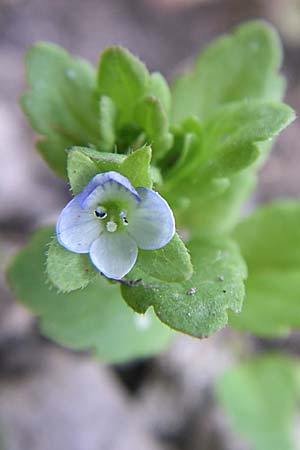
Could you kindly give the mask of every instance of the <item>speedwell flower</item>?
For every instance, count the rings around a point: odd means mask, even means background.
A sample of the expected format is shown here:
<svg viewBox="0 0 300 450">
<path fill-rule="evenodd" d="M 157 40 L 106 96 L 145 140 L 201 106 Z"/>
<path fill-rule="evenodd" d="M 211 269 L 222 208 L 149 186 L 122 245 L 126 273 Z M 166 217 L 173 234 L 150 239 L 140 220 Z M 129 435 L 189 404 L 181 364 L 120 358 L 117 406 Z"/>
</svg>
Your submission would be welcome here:
<svg viewBox="0 0 300 450">
<path fill-rule="evenodd" d="M 120 279 L 126 275 L 135 264 L 139 248 L 147 250 L 159 249 L 167 244 L 173 236 L 175 231 L 175 226 L 173 214 L 166 201 L 157 193 L 150 189 L 143 187 L 134 188 L 126 177 L 114 171 L 109 171 L 95 176 L 80 194 L 76 195 L 65 207 L 60 214 L 56 227 L 56 231 L 58 242 L 69 251 L 77 253 L 89 253 L 90 258 L 95 267 L 108 278 Z"/>
</svg>

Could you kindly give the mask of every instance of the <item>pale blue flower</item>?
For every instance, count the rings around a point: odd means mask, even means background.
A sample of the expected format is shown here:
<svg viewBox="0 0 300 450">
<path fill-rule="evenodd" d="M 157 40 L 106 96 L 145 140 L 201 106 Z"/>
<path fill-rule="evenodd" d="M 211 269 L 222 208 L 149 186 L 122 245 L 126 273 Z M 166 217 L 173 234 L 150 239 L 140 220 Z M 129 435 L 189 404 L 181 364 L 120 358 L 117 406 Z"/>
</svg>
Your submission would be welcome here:
<svg viewBox="0 0 300 450">
<path fill-rule="evenodd" d="M 142 187 L 133 188 L 128 179 L 117 172 L 109 171 L 95 176 L 80 194 L 76 195 L 65 207 L 60 214 L 56 227 L 56 231 L 58 242 L 69 251 L 77 253 L 89 253 L 90 258 L 95 267 L 108 278 L 121 279 L 131 270 L 137 260 L 138 248 L 152 250 L 162 248 L 170 241 L 174 234 L 175 228 L 173 213 L 165 200 L 157 193 L 150 189 Z"/>
</svg>

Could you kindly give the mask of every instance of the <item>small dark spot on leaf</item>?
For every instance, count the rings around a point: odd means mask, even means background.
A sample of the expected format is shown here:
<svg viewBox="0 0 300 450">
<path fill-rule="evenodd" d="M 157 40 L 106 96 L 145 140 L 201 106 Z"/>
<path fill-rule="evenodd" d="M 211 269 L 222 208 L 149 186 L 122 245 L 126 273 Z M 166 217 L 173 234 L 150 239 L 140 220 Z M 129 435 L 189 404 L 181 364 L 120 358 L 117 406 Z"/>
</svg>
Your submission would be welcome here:
<svg viewBox="0 0 300 450">
<path fill-rule="evenodd" d="M 227 292 L 226 289 L 223 289 L 222 292 L 225 293 Z"/>
</svg>

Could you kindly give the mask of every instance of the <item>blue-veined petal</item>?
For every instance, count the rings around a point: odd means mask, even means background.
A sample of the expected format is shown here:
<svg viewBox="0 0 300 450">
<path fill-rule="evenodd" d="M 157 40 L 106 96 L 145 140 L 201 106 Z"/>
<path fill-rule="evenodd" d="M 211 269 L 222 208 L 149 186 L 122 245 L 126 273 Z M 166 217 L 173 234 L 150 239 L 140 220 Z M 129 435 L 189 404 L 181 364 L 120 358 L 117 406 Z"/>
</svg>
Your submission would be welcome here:
<svg viewBox="0 0 300 450">
<path fill-rule="evenodd" d="M 84 201 L 81 201 L 81 207 L 88 209 L 95 209 L 99 205 L 109 203 L 113 203 L 121 207 L 129 209 L 135 209 L 137 204 L 140 200 L 140 197 L 137 198 L 134 194 L 123 186 L 123 185 L 113 181 L 109 181 L 104 184 L 97 186 L 88 196 Z"/>
<path fill-rule="evenodd" d="M 102 225 L 98 219 L 97 219 L 92 211 L 82 209 L 80 205 L 81 197 L 81 193 L 72 199 L 65 207 L 62 211 L 58 219 L 56 227 L 56 233 L 58 242 L 64 247 L 69 250 L 76 253 L 88 253 L 90 247 L 93 241 L 98 238 L 102 229 Z"/>
<path fill-rule="evenodd" d="M 111 233 L 104 231 L 97 240 L 94 241 L 90 249 L 90 257 L 92 262 L 99 271 L 109 278 L 116 279 L 121 279 L 129 272 L 136 262 L 138 249 L 135 241 L 129 236 L 127 232 L 117 232 Z"/>
<path fill-rule="evenodd" d="M 100 201 L 118 201 L 124 198 L 126 200 L 131 198 L 131 200 L 140 201 L 140 197 L 127 178 L 117 172 L 109 171 L 96 175 L 88 184 L 82 192 L 81 205 L 82 207 L 87 208 L 93 207 Z"/>
<path fill-rule="evenodd" d="M 142 187 L 138 187 L 137 191 L 142 200 L 131 214 L 129 218 L 128 231 L 134 238 L 141 249 L 152 250 L 160 248 L 166 245 L 172 238 L 175 232 L 175 223 L 173 214 L 167 202 L 157 193 L 149 189 Z"/>
</svg>

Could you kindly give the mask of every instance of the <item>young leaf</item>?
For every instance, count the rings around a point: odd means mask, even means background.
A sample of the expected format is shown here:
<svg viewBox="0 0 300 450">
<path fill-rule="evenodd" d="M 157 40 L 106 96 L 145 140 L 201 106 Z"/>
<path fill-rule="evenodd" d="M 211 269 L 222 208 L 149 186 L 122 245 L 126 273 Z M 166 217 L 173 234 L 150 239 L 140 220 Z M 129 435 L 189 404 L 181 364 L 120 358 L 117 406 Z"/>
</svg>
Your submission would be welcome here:
<svg viewBox="0 0 300 450">
<path fill-rule="evenodd" d="M 98 167 L 100 172 L 112 170 L 116 170 L 117 171 L 121 163 L 122 163 L 126 156 L 122 154 L 115 153 L 101 152 L 89 147 L 75 147 L 71 150 L 77 150 L 81 152 L 90 158 L 96 163 Z"/>
<path fill-rule="evenodd" d="M 154 151 L 154 155 L 156 159 L 161 159 L 170 148 L 173 142 L 173 137 L 169 130 L 169 125 L 167 116 L 160 102 L 156 97 L 150 96 L 145 96 L 137 105 L 135 111 L 135 118 L 136 122 L 143 130 L 146 136 L 146 140 L 152 147 Z"/>
<path fill-rule="evenodd" d="M 101 152 L 111 152 L 114 150 L 116 139 L 116 131 L 117 111 L 116 107 L 114 103 L 110 98 L 106 96 L 102 96 L 100 100 L 99 119 L 99 134 L 100 134 L 98 146 Z"/>
<path fill-rule="evenodd" d="M 150 85 L 148 89 L 148 95 L 150 95 L 156 97 L 161 103 L 168 116 L 169 116 L 170 111 L 171 107 L 171 94 L 169 86 L 163 75 L 158 72 L 155 72 L 150 75 Z"/>
<path fill-rule="evenodd" d="M 285 83 L 283 77 L 278 74 L 282 59 L 281 43 L 276 31 L 271 25 L 261 21 L 252 21 L 237 28 L 232 35 L 226 35 L 219 38 L 211 44 L 201 53 L 192 71 L 178 78 L 172 88 L 172 122 L 176 124 L 188 116 L 195 114 L 202 119 L 206 118 L 220 106 L 233 101 L 237 101 L 248 98 L 280 100 L 284 91 Z"/>
<path fill-rule="evenodd" d="M 231 420 L 232 428 L 249 442 L 252 450 L 296 450 L 297 446 L 293 439 L 297 404 L 297 395 L 295 373 L 295 367 L 290 359 L 277 355 L 268 355 L 244 363 L 228 370 L 218 381 L 216 391 L 218 400 L 225 410 Z"/>
<path fill-rule="evenodd" d="M 168 344 L 172 335 L 169 329 L 161 324 L 151 312 L 145 316 L 138 316 L 129 309 L 122 299 L 117 285 L 112 285 L 102 278 L 85 289 L 66 294 L 58 294 L 55 289 L 50 290 L 46 283 L 45 264 L 47 245 L 53 234 L 53 229 L 50 227 L 42 229 L 35 234 L 28 246 L 19 253 L 12 263 L 8 271 L 8 279 L 17 298 L 26 306 L 39 316 L 42 330 L 44 334 L 59 343 L 78 350 L 83 349 L 90 349 L 105 362 L 121 362 L 135 358 L 148 356 L 162 351 Z"/>
<path fill-rule="evenodd" d="M 178 224 L 182 223 L 197 231 L 207 229 L 211 234 L 228 229 L 234 224 L 242 202 L 254 184 L 255 176 L 248 171 L 243 174 L 242 170 L 252 164 L 259 155 L 259 148 L 256 142 L 269 139 L 290 123 L 294 118 L 294 113 L 288 106 L 276 103 L 253 101 L 233 103 L 220 108 L 203 126 L 201 138 L 194 134 L 191 134 L 190 146 L 186 155 L 184 165 L 177 173 L 170 173 L 165 189 L 162 193 L 176 211 Z M 220 185 L 217 179 L 223 179 Z"/>
<path fill-rule="evenodd" d="M 181 123 L 181 125 L 177 127 L 173 127 L 174 133 L 174 144 L 172 150 L 172 157 L 177 156 L 177 160 L 170 168 L 168 163 L 165 168 L 166 173 L 165 176 L 167 185 L 169 189 L 173 190 L 174 186 L 178 185 L 180 181 L 191 175 L 192 171 L 197 169 L 197 157 L 201 150 L 202 140 L 203 138 L 202 133 L 203 131 L 202 126 L 196 117 L 189 117 Z"/>
<path fill-rule="evenodd" d="M 248 171 L 244 171 L 260 154 L 260 149 L 257 143 L 269 139 L 290 123 L 294 118 L 294 113 L 287 105 L 271 102 L 248 101 L 229 104 L 221 108 L 200 128 L 196 129 L 194 123 L 194 131 L 187 131 L 181 146 L 182 152 L 173 170 L 167 172 L 165 185 L 162 192 L 175 210 L 177 217 L 177 222 L 197 231 L 203 230 L 208 231 L 212 234 L 228 229 L 235 224 L 241 203 L 252 188 L 256 177 Z M 189 122 L 185 121 L 181 127 L 185 131 Z"/>
<path fill-rule="evenodd" d="M 152 305 L 160 320 L 176 330 L 201 338 L 209 336 L 227 324 L 227 309 L 231 309 L 236 312 L 240 311 L 244 296 L 244 287 L 243 280 L 246 275 L 246 268 L 243 260 L 240 255 L 239 251 L 232 241 L 225 239 L 216 239 L 208 241 L 192 241 L 190 245 L 194 270 L 193 276 L 187 281 L 180 283 L 164 283 L 154 278 L 143 276 L 141 272 L 134 278 L 134 271 L 130 274 L 135 282 L 132 286 L 123 285 L 121 290 L 126 301 L 136 312 L 144 312 Z M 142 278 L 139 282 L 135 280 Z"/>
<path fill-rule="evenodd" d="M 230 325 L 236 328 L 249 331 L 262 336 L 274 336 L 286 333 L 292 328 L 300 328 L 300 306 L 299 302 L 300 286 L 300 230 L 299 226 L 300 220 L 300 201 L 288 201 L 286 202 L 277 202 L 259 209 L 246 219 L 236 228 L 234 235 L 238 242 L 249 268 L 249 277 L 246 284 L 247 298 L 242 313 L 237 316 L 230 317 Z"/>
<path fill-rule="evenodd" d="M 75 195 L 81 192 L 91 179 L 96 174 L 108 171 L 116 171 L 127 177 L 134 187 L 142 186 L 152 188 L 152 174 L 150 169 L 151 155 L 151 148 L 148 146 L 143 146 L 127 156 L 111 153 L 99 152 L 87 148 L 75 147 L 68 152 L 68 174 L 71 187 L 74 194 Z"/>
<path fill-rule="evenodd" d="M 151 251 L 143 250 L 139 249 L 138 259 L 136 264 L 137 268 L 141 270 L 150 277 L 153 277 L 163 281 L 174 282 L 178 282 L 186 280 L 192 276 L 193 268 L 189 254 L 185 246 L 179 237 L 177 232 L 172 239 L 167 245 L 160 249 Z"/>
<path fill-rule="evenodd" d="M 189 202 L 181 208 L 176 211 L 177 224 L 187 224 L 192 235 L 197 236 L 200 232 L 202 236 L 207 235 L 224 234 L 231 231 L 240 219 L 241 211 L 243 203 L 255 186 L 256 177 L 248 170 L 230 178 L 230 183 L 228 187 L 226 179 L 218 179 L 219 183 L 210 184 L 211 190 L 210 195 L 197 195 L 197 189 L 194 185 L 194 192 L 191 185 Z M 181 195 L 184 195 L 184 189 Z"/>
<path fill-rule="evenodd" d="M 68 251 L 58 243 L 55 237 L 51 241 L 47 255 L 47 274 L 51 282 L 59 291 L 68 293 L 77 289 L 81 289 L 87 286 L 91 282 L 100 278 L 100 274 L 93 266 L 87 254 L 80 254 Z"/>
<path fill-rule="evenodd" d="M 92 149 L 81 147 L 73 147 L 68 153 L 68 165 L 67 170 L 70 184 L 73 194 L 75 195 L 81 192 L 91 179 L 98 173 L 109 171 L 120 171 L 121 164 L 125 158 L 125 155 L 121 155 L 110 153 L 103 153 Z"/>
<path fill-rule="evenodd" d="M 45 138 L 37 143 L 42 156 L 59 175 L 66 176 L 66 156 L 65 149 L 74 145 L 87 145 L 91 143 L 95 144 L 99 141 L 98 122 L 98 104 L 95 73 L 88 63 L 80 59 L 75 59 L 64 50 L 54 44 L 46 43 L 39 43 L 30 49 L 26 58 L 26 68 L 27 78 L 30 89 L 23 96 L 21 102 L 24 111 L 34 129 Z"/>
<path fill-rule="evenodd" d="M 73 147 L 68 153 L 67 172 L 71 188 L 74 196 L 75 195 L 79 194 L 94 176 L 99 172 L 99 168 L 95 161 L 84 153 L 80 147 Z"/>
<path fill-rule="evenodd" d="M 115 104 L 119 111 L 119 124 L 123 124 L 132 121 L 134 108 L 136 103 L 145 93 L 150 81 L 149 74 L 144 64 L 127 50 L 120 47 L 110 47 L 103 52 L 99 63 L 98 74 L 98 85 L 100 94 L 109 97 Z"/>
<path fill-rule="evenodd" d="M 293 110 L 286 105 L 274 102 L 248 101 L 244 101 L 230 104 L 218 109 L 216 113 L 212 115 L 209 121 L 204 124 L 202 151 L 197 155 L 199 168 L 203 168 L 206 177 L 210 174 L 221 177 L 231 175 L 247 167 L 256 159 L 259 154 L 259 150 L 255 143 L 267 140 L 275 136 L 293 121 L 295 117 Z"/>
<path fill-rule="evenodd" d="M 161 188 L 162 194 L 172 206 L 176 216 L 177 224 L 182 227 L 187 227 L 193 236 L 202 235 L 212 235 L 226 233 L 235 226 L 240 216 L 241 205 L 254 187 L 256 179 L 255 175 L 248 169 L 229 177 L 201 179 L 199 167 L 199 159 L 202 155 L 205 138 L 205 128 L 194 118 L 187 118 L 177 129 L 175 133 L 175 149 L 179 149 L 180 155 L 172 170 L 165 169 L 165 182 Z"/>
<path fill-rule="evenodd" d="M 119 168 L 119 172 L 128 178 L 134 187 L 143 186 L 143 187 L 152 188 L 152 178 L 151 174 L 150 165 L 152 155 L 152 151 L 150 146 L 145 145 L 129 154 L 123 161 Z"/>
</svg>

